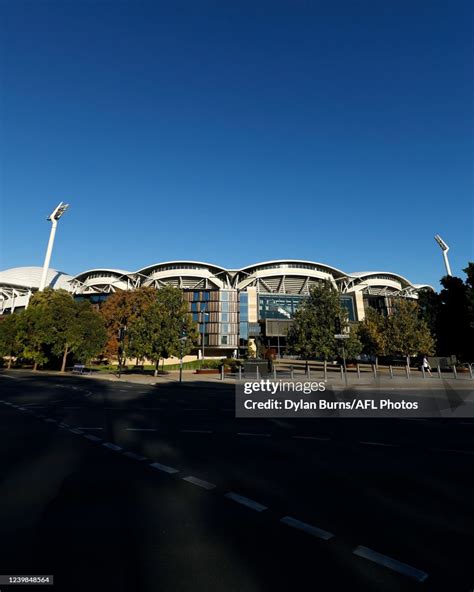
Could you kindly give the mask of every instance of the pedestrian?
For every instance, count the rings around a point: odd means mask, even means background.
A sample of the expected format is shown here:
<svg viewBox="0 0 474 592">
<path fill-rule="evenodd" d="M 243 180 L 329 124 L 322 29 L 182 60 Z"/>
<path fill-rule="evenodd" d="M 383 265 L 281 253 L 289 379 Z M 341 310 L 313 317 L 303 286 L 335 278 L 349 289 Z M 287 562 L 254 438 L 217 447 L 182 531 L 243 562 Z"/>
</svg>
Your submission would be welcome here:
<svg viewBox="0 0 474 592">
<path fill-rule="evenodd" d="M 426 356 L 423 356 L 422 367 L 426 373 L 427 371 L 430 376 L 431 376 L 431 367 L 428 361 Z"/>
</svg>

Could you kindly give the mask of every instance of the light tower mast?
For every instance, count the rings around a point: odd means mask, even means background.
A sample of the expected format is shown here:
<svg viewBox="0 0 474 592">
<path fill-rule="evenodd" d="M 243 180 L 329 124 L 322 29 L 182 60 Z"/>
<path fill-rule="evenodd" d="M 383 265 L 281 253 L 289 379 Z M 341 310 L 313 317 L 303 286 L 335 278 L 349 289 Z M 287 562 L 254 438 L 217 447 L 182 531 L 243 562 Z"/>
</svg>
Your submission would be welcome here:
<svg viewBox="0 0 474 592">
<path fill-rule="evenodd" d="M 39 288 L 40 292 L 44 290 L 46 283 L 49 266 L 53 247 L 56 230 L 58 221 L 70 205 L 61 202 L 53 211 L 47 219 L 51 221 L 52 225 L 49 239 L 44 262 L 41 280 Z"/>
<path fill-rule="evenodd" d="M 437 233 L 434 238 L 440 247 L 442 251 L 445 264 L 446 270 L 448 276 L 452 276 L 451 270 L 447 254 L 449 250 L 449 247 Z"/>
</svg>

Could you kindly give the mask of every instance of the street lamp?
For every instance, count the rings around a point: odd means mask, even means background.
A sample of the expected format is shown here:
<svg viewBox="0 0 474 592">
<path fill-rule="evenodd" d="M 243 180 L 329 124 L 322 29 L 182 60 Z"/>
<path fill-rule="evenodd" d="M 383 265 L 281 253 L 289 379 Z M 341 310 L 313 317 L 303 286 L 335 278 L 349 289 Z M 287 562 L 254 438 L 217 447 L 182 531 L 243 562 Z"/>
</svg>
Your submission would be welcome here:
<svg viewBox="0 0 474 592">
<path fill-rule="evenodd" d="M 450 265 L 448 260 L 448 256 L 447 254 L 449 250 L 449 246 L 445 243 L 441 237 L 437 234 L 434 238 L 440 247 L 442 251 L 445 264 L 446 270 L 448 276 L 452 276 Z"/>
<path fill-rule="evenodd" d="M 47 276 L 53 247 L 56 230 L 58 221 L 70 205 L 61 202 L 53 211 L 47 219 L 51 221 L 52 225 L 49 239 L 45 257 L 39 289 L 41 293 L 44 289 L 46 284 Z"/>
</svg>

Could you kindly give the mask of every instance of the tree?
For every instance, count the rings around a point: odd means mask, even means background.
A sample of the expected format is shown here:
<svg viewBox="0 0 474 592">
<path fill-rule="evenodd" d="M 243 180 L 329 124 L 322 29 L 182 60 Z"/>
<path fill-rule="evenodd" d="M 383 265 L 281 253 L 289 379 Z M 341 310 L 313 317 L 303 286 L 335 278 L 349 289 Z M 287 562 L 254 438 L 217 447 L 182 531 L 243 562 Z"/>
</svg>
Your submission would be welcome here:
<svg viewBox="0 0 474 592">
<path fill-rule="evenodd" d="M 386 343 L 386 353 L 389 355 L 401 355 L 407 357 L 407 362 L 409 365 L 409 357 L 424 354 L 429 355 L 434 353 L 435 349 L 435 341 L 430 332 L 427 324 L 425 320 L 420 318 L 418 312 L 418 306 L 416 302 L 403 298 L 399 298 L 395 305 L 393 314 L 387 318 L 385 335 Z"/>
<path fill-rule="evenodd" d="M 454 276 L 445 276 L 440 280 L 443 287 L 440 293 L 440 297 L 441 305 L 439 315 L 439 340 L 440 352 L 444 355 L 455 355 L 459 358 L 469 359 L 472 348 L 472 333 L 470 326 L 469 297 L 469 283 L 464 283 L 462 279 Z"/>
<path fill-rule="evenodd" d="M 146 308 L 141 317 L 136 320 L 130 327 L 127 349 L 127 354 L 142 359 L 146 358 L 155 361 L 155 376 L 157 373 L 160 359 L 164 359 L 173 356 L 182 356 L 190 352 L 192 347 L 198 343 L 198 333 L 196 325 L 192 320 L 187 304 L 180 289 L 170 286 L 165 286 L 157 291 L 155 301 Z"/>
<path fill-rule="evenodd" d="M 107 334 L 102 317 L 94 309 L 88 301 L 74 303 L 75 314 L 67 333 L 66 347 L 64 353 L 62 371 L 65 371 L 65 366 L 67 351 L 72 352 L 77 359 L 86 364 L 94 357 L 98 355 L 103 349 L 107 341 Z"/>
<path fill-rule="evenodd" d="M 335 333 L 336 319 L 340 319 L 342 332 L 348 327 L 347 312 L 341 307 L 339 292 L 329 281 L 324 281 L 310 291 L 309 297 L 303 302 L 294 315 L 294 321 L 288 332 L 288 343 L 290 350 L 307 360 L 318 356 L 326 360 L 337 355 L 338 351 L 338 345 L 334 337 Z"/>
<path fill-rule="evenodd" d="M 149 306 L 155 301 L 157 292 L 154 288 L 148 287 L 142 287 L 132 291 L 118 291 L 110 295 L 100 309 L 100 313 L 104 321 L 108 336 L 105 348 L 106 354 L 110 356 L 119 356 L 119 344 L 118 335 L 119 329 L 126 327 L 128 337 L 132 333 L 134 323 L 141 318 Z"/>
<path fill-rule="evenodd" d="M 363 353 L 376 358 L 386 353 L 387 346 L 386 337 L 386 329 L 387 319 L 381 313 L 374 309 L 369 307 L 366 311 L 364 320 L 359 323 L 358 330 L 358 336 L 362 345 L 362 349 Z"/>
<path fill-rule="evenodd" d="M 41 306 L 34 305 L 35 294 L 31 300 L 28 308 L 18 314 L 18 339 L 21 346 L 20 355 L 33 361 L 33 370 L 37 371 L 38 367 L 42 365 L 48 361 L 50 354 L 47 346 L 49 338 L 48 334 L 48 330 L 50 323 Z"/>
<path fill-rule="evenodd" d="M 1 318 L 0 324 L 0 357 L 8 357 L 8 369 L 11 368 L 13 358 L 17 356 L 21 351 L 21 344 L 19 337 L 18 314 L 12 314 Z"/>
</svg>

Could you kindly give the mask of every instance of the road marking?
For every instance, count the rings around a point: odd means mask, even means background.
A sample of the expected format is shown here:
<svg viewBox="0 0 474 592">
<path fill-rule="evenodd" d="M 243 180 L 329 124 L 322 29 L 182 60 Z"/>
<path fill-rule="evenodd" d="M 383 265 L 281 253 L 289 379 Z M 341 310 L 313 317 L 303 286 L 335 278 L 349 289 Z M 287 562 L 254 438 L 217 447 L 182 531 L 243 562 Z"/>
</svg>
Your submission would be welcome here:
<svg viewBox="0 0 474 592">
<path fill-rule="evenodd" d="M 59 427 L 64 428 L 62 429 L 70 428 L 70 425 L 66 423 L 62 422 L 60 422 L 58 423 Z"/>
<path fill-rule="evenodd" d="M 474 426 L 474 422 L 470 422 L 464 421 L 465 422 L 460 422 L 461 425 L 465 425 Z"/>
<path fill-rule="evenodd" d="M 314 440 L 323 441 L 328 441 L 332 439 L 328 437 L 316 436 L 293 436 L 294 439 Z"/>
<path fill-rule="evenodd" d="M 211 434 L 214 433 L 210 430 L 195 430 L 187 429 L 183 429 L 179 431 L 183 433 L 192 433 L 207 434 Z"/>
<path fill-rule="evenodd" d="M 237 433 L 237 435 L 241 436 L 260 437 L 270 437 L 270 434 L 266 433 L 250 433 L 240 432 L 242 433 Z"/>
<path fill-rule="evenodd" d="M 68 410 L 78 410 L 83 408 L 81 407 L 63 407 L 63 409 Z"/>
<path fill-rule="evenodd" d="M 474 451 L 472 450 L 449 449 L 438 448 L 430 448 L 428 449 L 432 451 L 443 452 L 455 453 L 468 454 L 474 454 Z"/>
<path fill-rule="evenodd" d="M 367 441 L 361 441 L 359 442 L 360 444 L 376 446 L 389 447 L 396 447 L 400 445 L 388 443 L 383 443 Z"/>
<path fill-rule="evenodd" d="M 250 508 L 256 511 L 261 512 L 269 508 L 251 499 L 233 492 L 229 492 L 223 496 L 245 506 Z"/>
<path fill-rule="evenodd" d="M 328 540 L 333 539 L 335 535 L 329 532 L 319 528 L 298 520 L 289 516 L 280 519 L 280 522 L 287 525 L 305 532 L 311 535 L 324 540 Z"/>
<path fill-rule="evenodd" d="M 166 408 L 163 407 L 157 407 L 153 408 L 137 408 L 138 410 L 147 411 L 153 410 L 162 411 Z"/>
<path fill-rule="evenodd" d="M 17 377 L 15 377 L 7 375 L 1 374 L 0 377 L 12 379 L 17 380 L 21 380 L 21 378 Z"/>
<path fill-rule="evenodd" d="M 179 470 L 172 467 L 167 466 L 160 463 L 155 462 L 155 463 L 150 464 L 150 466 L 161 471 L 171 474 L 180 472 L 179 471 Z"/>
<path fill-rule="evenodd" d="M 101 440 L 102 439 L 93 435 L 87 434 L 85 434 L 84 437 L 85 438 L 89 440 L 94 441 L 96 442 Z"/>
<path fill-rule="evenodd" d="M 76 429 L 85 430 L 103 430 L 103 428 L 101 427 L 79 427 Z"/>
<path fill-rule="evenodd" d="M 428 577 L 428 574 L 407 564 L 401 562 L 390 557 L 379 553 L 363 546 L 358 546 L 352 553 L 356 555 L 369 560 L 397 572 L 421 582 L 425 581 Z"/>
<path fill-rule="evenodd" d="M 206 408 L 186 408 L 182 410 L 185 411 L 208 411 L 208 409 Z"/>
<path fill-rule="evenodd" d="M 153 428 L 126 428 L 127 431 L 141 431 L 150 432 L 154 432 L 158 431 L 157 429 Z"/>
<path fill-rule="evenodd" d="M 47 418 L 46 417 L 45 422 L 56 423 L 57 423 L 57 420 L 52 418 Z"/>
<path fill-rule="evenodd" d="M 115 451 L 121 451 L 122 449 L 123 448 L 112 443 L 106 442 L 102 444 L 103 446 Z"/>
<path fill-rule="evenodd" d="M 208 490 L 215 489 L 216 485 L 200 479 L 193 476 L 187 476 L 189 477 L 184 477 L 183 480 L 205 489 Z"/>
<path fill-rule="evenodd" d="M 129 392 L 125 389 L 119 389 L 119 392 Z"/>
<path fill-rule="evenodd" d="M 76 428 L 72 428 L 70 429 L 69 430 L 69 431 L 75 434 L 79 434 L 82 435 L 85 433 L 81 430 Z"/>
<path fill-rule="evenodd" d="M 143 461 L 147 460 L 147 457 L 139 455 L 133 452 L 125 452 L 123 455 L 138 461 Z"/>
</svg>

